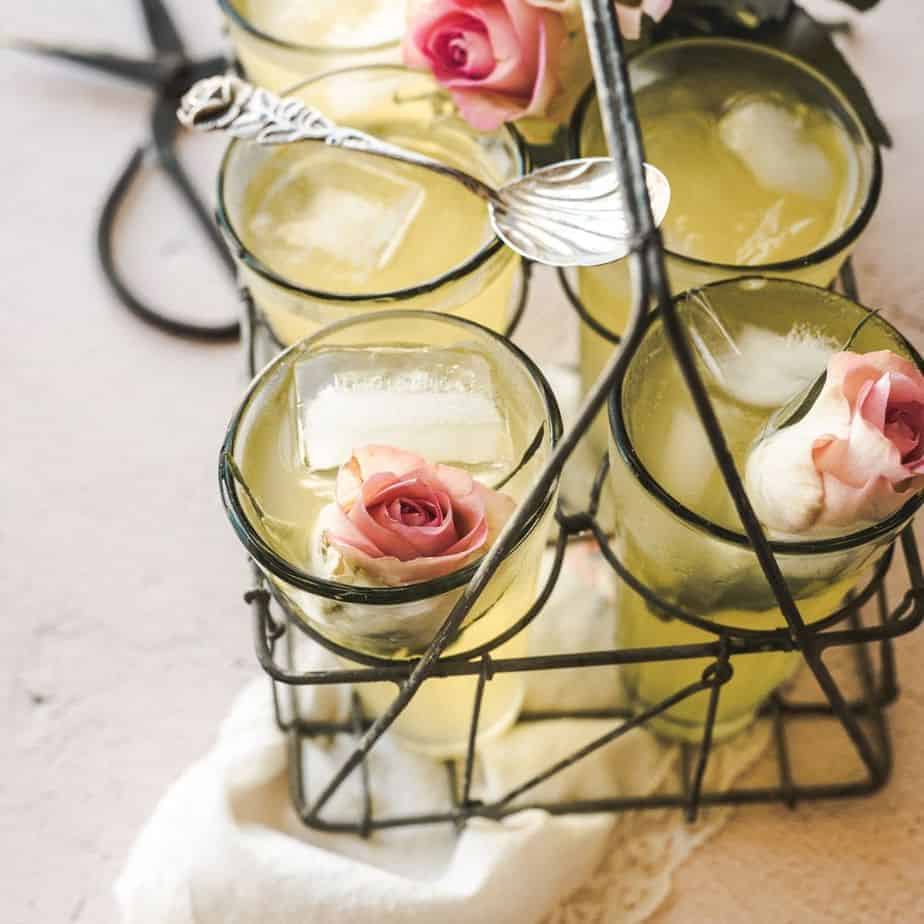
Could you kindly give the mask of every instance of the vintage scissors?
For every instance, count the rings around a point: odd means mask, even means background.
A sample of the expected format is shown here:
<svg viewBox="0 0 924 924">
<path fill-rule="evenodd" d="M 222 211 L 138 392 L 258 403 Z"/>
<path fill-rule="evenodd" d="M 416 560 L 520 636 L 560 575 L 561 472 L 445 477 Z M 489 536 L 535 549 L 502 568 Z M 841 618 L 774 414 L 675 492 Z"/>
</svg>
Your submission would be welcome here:
<svg viewBox="0 0 924 924">
<path fill-rule="evenodd" d="M 19 39 L 5 41 L 8 47 L 75 63 L 150 87 L 155 92 L 151 115 L 151 137 L 135 149 L 109 193 L 98 222 L 97 249 L 104 273 L 121 302 L 141 319 L 173 335 L 208 341 L 235 340 L 241 335 L 238 321 L 215 325 L 198 323 L 151 307 L 130 288 L 116 264 L 113 240 L 115 223 L 133 182 L 146 161 L 162 168 L 202 227 L 220 260 L 233 276 L 234 264 L 208 208 L 201 200 L 177 155 L 176 140 L 181 129 L 175 116 L 182 94 L 197 80 L 226 71 L 230 62 L 222 55 L 194 61 L 187 56 L 183 42 L 162 0 L 140 0 L 148 32 L 155 52 L 152 58 L 142 59 L 109 52 L 95 52 Z"/>
</svg>

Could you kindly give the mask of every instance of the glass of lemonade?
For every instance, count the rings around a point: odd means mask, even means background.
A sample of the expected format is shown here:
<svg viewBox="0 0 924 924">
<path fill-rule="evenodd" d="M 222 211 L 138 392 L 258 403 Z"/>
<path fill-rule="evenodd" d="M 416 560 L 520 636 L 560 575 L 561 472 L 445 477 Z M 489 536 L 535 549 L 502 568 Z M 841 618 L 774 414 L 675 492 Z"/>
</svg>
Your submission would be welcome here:
<svg viewBox="0 0 924 924">
<path fill-rule="evenodd" d="M 665 602 L 729 631 L 785 629 L 786 624 L 744 532 L 658 317 L 655 313 L 624 379 L 609 401 L 611 486 L 616 512 L 616 550 L 630 571 Z M 678 313 L 688 329 L 698 365 L 739 471 L 743 473 L 749 450 L 773 413 L 811 384 L 869 311 L 830 290 L 792 281 L 749 277 L 715 283 L 677 297 Z M 921 503 L 918 496 L 887 519 L 869 528 L 821 539 L 771 539 L 773 550 L 805 622 L 816 622 L 838 611 L 850 590 L 866 582 L 873 565 Z M 733 677 L 721 690 L 715 732 L 719 738 L 731 735 L 752 721 L 760 704 L 791 675 L 802 659 L 798 652 L 769 652 L 732 657 Z M 617 581 L 619 645 L 643 647 L 715 641 L 717 635 L 659 611 L 621 581 Z M 641 711 L 700 678 L 708 659 L 643 663 L 623 669 L 630 700 Z M 671 708 L 652 723 L 655 730 L 673 738 L 696 740 L 701 737 L 709 693 L 703 691 Z M 888 349 L 922 364 L 921 358 L 898 332 L 876 316 L 863 326 L 851 349 L 859 353 Z"/>
<path fill-rule="evenodd" d="M 506 339 L 476 324 L 437 313 L 397 311 L 363 315 L 329 327 L 280 354 L 253 382 L 230 425 L 222 456 L 220 486 L 232 526 L 289 614 L 337 646 L 388 663 L 422 654 L 477 568 L 476 560 L 440 578 L 397 586 L 333 580 L 316 550 L 335 492 L 337 472 L 358 446 L 387 445 L 418 454 L 431 463 L 464 468 L 473 478 L 519 502 L 530 488 L 561 433 L 560 414 L 549 387 L 533 362 Z M 459 655 L 495 640 L 517 622 L 533 603 L 555 495 L 554 487 L 520 534 L 516 547 L 489 583 L 445 655 Z M 410 748 L 441 757 L 465 753 L 477 677 L 429 678 L 393 726 Z M 515 721 L 524 693 L 522 674 L 500 673 L 486 685 L 479 726 L 479 740 L 498 734 Z M 369 713 L 380 714 L 396 696 L 394 683 L 359 683 L 358 692 Z M 491 652 L 502 657 L 526 655 L 526 633 L 518 632 Z"/>
<path fill-rule="evenodd" d="M 501 333 L 511 320 L 525 284 L 521 261 L 493 232 L 484 202 L 454 181 L 413 166 L 311 142 L 268 148 L 233 140 L 226 153 L 219 176 L 219 220 L 238 262 L 241 281 L 250 291 L 259 317 L 278 345 L 287 346 L 331 322 L 365 312 L 398 308 L 436 310 L 472 320 Z M 526 170 L 525 149 L 514 129 L 506 126 L 494 133 L 477 133 L 457 114 L 450 100 L 429 75 L 383 66 L 340 71 L 302 84 L 289 94 L 310 103 L 341 124 L 355 127 L 454 165 L 492 184 L 502 184 Z"/>
<path fill-rule="evenodd" d="M 820 285 L 831 283 L 873 213 L 881 187 L 881 163 L 878 151 L 849 102 L 827 79 L 794 57 L 755 43 L 704 37 L 657 45 L 631 59 L 629 67 L 647 160 L 661 169 L 671 182 L 672 200 L 661 228 L 672 290 L 679 292 L 717 280 L 750 274 L 784 277 Z M 589 312 L 615 334 L 624 330 L 632 299 L 627 260 L 578 271 L 579 295 Z M 592 87 L 577 109 L 572 127 L 572 145 L 581 156 L 607 153 Z M 581 329 L 581 376 L 585 390 L 596 380 L 613 347 L 584 324 Z M 594 445 L 602 450 L 607 437 L 602 417 L 591 432 Z"/>
<path fill-rule="evenodd" d="M 344 3 L 336 0 L 219 0 L 235 53 L 249 81 L 275 92 L 283 91 L 304 78 L 340 68 L 383 63 L 398 64 L 401 59 L 400 47 L 406 19 L 406 0 L 348 0 Z"/>
</svg>

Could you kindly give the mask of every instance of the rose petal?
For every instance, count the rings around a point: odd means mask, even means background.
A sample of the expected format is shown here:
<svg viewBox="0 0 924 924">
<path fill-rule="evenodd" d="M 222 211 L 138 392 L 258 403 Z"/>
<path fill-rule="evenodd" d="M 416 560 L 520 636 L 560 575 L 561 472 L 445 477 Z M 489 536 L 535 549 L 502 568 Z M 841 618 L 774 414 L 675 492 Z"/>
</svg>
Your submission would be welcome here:
<svg viewBox="0 0 924 924">
<path fill-rule="evenodd" d="M 494 132 L 506 122 L 513 121 L 523 112 L 522 103 L 500 95 L 472 89 L 465 90 L 451 89 L 450 94 L 456 106 L 465 120 L 477 130 L 483 132 Z"/>
<path fill-rule="evenodd" d="M 902 455 L 902 463 L 912 473 L 919 473 L 924 465 L 924 403 L 918 402 L 893 404 L 887 413 L 886 435 L 895 440 L 890 434 L 890 429 L 900 426 L 908 431 L 906 444 L 897 446 Z"/>
<path fill-rule="evenodd" d="M 447 555 L 452 555 L 459 554 L 464 552 L 469 553 L 483 546 L 487 541 L 489 534 L 488 526 L 485 519 L 480 519 L 474 524 L 472 528 L 453 545 L 442 554 Z"/>
<path fill-rule="evenodd" d="M 617 3 L 616 8 L 620 30 L 622 34 L 626 39 L 635 40 L 639 38 L 641 33 L 641 29 L 642 7 L 628 6 L 623 4 Z"/>
<path fill-rule="evenodd" d="M 359 448 L 338 475 L 338 497 L 347 500 L 326 536 L 346 564 L 363 570 L 371 578 L 394 586 L 450 573 L 466 563 L 489 543 L 515 507 L 513 500 L 478 483 L 464 470 L 442 465 L 431 466 L 415 455 L 379 446 Z"/>
<path fill-rule="evenodd" d="M 428 500 L 402 496 L 393 500 L 387 505 L 383 504 L 382 509 L 387 511 L 388 516 L 396 522 L 408 526 L 422 527 L 439 525 L 445 516 L 438 503 Z"/>
<path fill-rule="evenodd" d="M 621 32 L 626 39 L 634 40 L 640 38 L 642 17 L 643 13 L 658 22 L 666 15 L 672 5 L 672 0 L 643 0 L 639 6 L 630 6 L 620 3 L 615 4 Z"/>
<path fill-rule="evenodd" d="M 490 44 L 494 65 L 490 73 L 484 77 L 476 79 L 463 74 L 449 73 L 443 80 L 434 68 L 434 76 L 449 89 L 478 87 L 487 92 L 507 95 L 524 103 L 529 98 L 534 80 L 536 54 L 533 48 L 537 27 L 545 14 L 537 10 L 528 10 L 518 18 L 521 22 L 520 30 L 501 3 L 472 6 L 472 12 L 476 14 Z M 532 33 L 532 38 L 525 41 L 521 32 Z"/>
<path fill-rule="evenodd" d="M 805 426 L 806 417 L 800 423 L 776 432 L 772 437 L 759 443 L 749 455 L 745 471 L 747 493 L 761 521 L 764 525 L 787 534 L 799 534 L 811 528 L 821 514 L 825 496 L 823 481 L 813 463 L 811 429 Z"/>
<path fill-rule="evenodd" d="M 414 551 L 414 556 L 403 555 L 396 551 L 390 553 L 404 560 L 416 556 L 432 556 L 442 554 L 447 551 L 458 541 L 459 535 L 454 518 L 453 503 L 447 494 L 440 492 L 436 497 L 442 512 L 441 522 L 431 526 L 413 526 L 407 525 L 389 516 L 386 504 L 379 504 L 368 510 L 373 520 L 383 529 L 409 545 Z"/>
<path fill-rule="evenodd" d="M 825 384 L 817 401 L 800 423 L 775 433 L 753 449 L 747 464 L 747 485 L 759 517 L 769 527 L 798 535 L 816 526 L 844 528 L 878 522 L 899 509 L 924 482 L 924 379 L 911 362 L 886 350 L 862 355 L 846 352 L 836 354 L 829 360 Z M 805 447 L 810 446 L 810 465 L 806 464 Z"/>
<path fill-rule="evenodd" d="M 474 492 L 484 506 L 485 516 L 492 542 L 501 530 L 516 508 L 516 502 L 508 495 L 501 492 L 492 490 L 475 481 Z"/>
<path fill-rule="evenodd" d="M 539 32 L 538 58 L 536 68 L 537 76 L 533 86 L 532 95 L 524 115 L 544 115 L 552 98 L 559 89 L 560 85 L 557 77 L 558 63 L 566 35 L 562 21 L 559 17 L 548 14 L 543 17 Z"/>
<path fill-rule="evenodd" d="M 495 68 L 496 62 L 491 44 L 486 34 L 476 31 L 462 36 L 449 44 L 452 50 L 465 52 L 464 75 L 471 79 L 483 79 Z"/>
<path fill-rule="evenodd" d="M 409 472 L 426 465 L 426 461 L 418 455 L 391 447 L 372 444 L 354 449 L 352 457 L 338 472 L 335 492 L 338 503 L 349 508 L 358 493 L 364 481 L 374 475 L 385 472 L 400 477 Z"/>
<path fill-rule="evenodd" d="M 581 7 L 580 0 L 525 0 L 529 5 L 538 9 L 542 9 L 557 13 L 564 16 L 581 12 Z"/>
<path fill-rule="evenodd" d="M 901 455 L 894 445 L 887 439 L 881 429 L 865 418 L 863 411 L 869 403 L 873 408 L 873 415 L 881 397 L 881 392 L 876 389 L 876 383 L 868 382 L 860 393 L 858 400 L 858 411 L 851 420 L 847 438 L 833 439 L 813 450 L 813 459 L 818 472 L 832 476 L 847 485 L 860 488 L 867 484 L 872 477 L 883 477 L 895 482 L 907 479 L 907 473 L 901 462 Z"/>
<path fill-rule="evenodd" d="M 381 526 L 371 514 L 361 496 L 353 504 L 346 515 L 354 525 L 378 550 L 381 555 L 393 556 L 402 560 L 408 560 L 418 556 L 418 552 L 410 542 L 390 528 Z"/>
<path fill-rule="evenodd" d="M 899 453 L 903 465 L 907 465 L 908 461 L 919 448 L 922 430 L 920 426 L 914 426 L 901 414 L 893 419 L 886 422 L 883 432 L 885 436 L 895 447 Z"/>
<path fill-rule="evenodd" d="M 824 475 L 825 506 L 819 525 L 834 527 L 854 527 L 879 522 L 895 512 L 922 486 L 922 478 L 904 482 L 900 491 L 885 477 L 873 478 L 859 488 L 845 483 L 830 475 Z"/>
<path fill-rule="evenodd" d="M 340 506 L 348 509 L 352 504 L 361 490 L 363 479 L 361 468 L 358 460 L 354 454 L 338 471 L 335 488 L 335 495 L 337 502 Z"/>
<path fill-rule="evenodd" d="M 421 582 L 448 575 L 470 563 L 474 558 L 473 552 L 469 551 L 437 557 L 417 558 L 406 562 L 394 557 L 375 557 L 366 555 L 360 551 L 350 547 L 337 548 L 352 567 L 361 569 L 368 577 L 388 586 L 399 586 Z"/>
<path fill-rule="evenodd" d="M 426 460 L 418 455 L 407 451 L 386 446 L 373 444 L 364 446 L 354 450 L 354 456 L 360 464 L 363 478 L 367 479 L 371 476 L 380 472 L 388 472 L 400 477 L 409 472 L 427 465 Z"/>
<path fill-rule="evenodd" d="M 495 55 L 486 25 L 480 18 L 464 13 L 456 13 L 442 18 L 426 35 L 424 49 L 434 75 L 440 82 L 446 84 L 455 78 L 463 78 L 471 80 L 482 80 L 494 70 L 496 62 Z"/>
<path fill-rule="evenodd" d="M 372 557 L 381 557 L 381 550 L 359 530 L 341 509 L 335 505 L 331 505 L 333 509 L 328 514 L 331 522 L 325 532 L 326 539 L 343 554 L 348 554 L 360 553 L 365 556 Z"/>
<path fill-rule="evenodd" d="M 519 0 L 437 0 L 416 13 L 404 43 L 406 64 L 429 68 L 437 79 L 448 88 L 462 115 L 478 130 L 493 131 L 505 122 L 527 115 L 543 115 L 560 86 L 558 74 L 567 38 L 567 28 L 560 12 Z"/>
<path fill-rule="evenodd" d="M 912 362 L 888 350 L 884 350 L 863 354 L 859 354 L 849 351 L 842 351 L 835 354 L 829 361 L 825 386 L 839 389 L 853 408 L 859 392 L 868 381 L 879 378 L 883 373 L 892 372 L 900 373 L 910 380 L 919 381 L 921 376 Z"/>
<path fill-rule="evenodd" d="M 895 403 L 911 403 L 924 404 L 924 378 L 917 371 L 913 377 L 899 371 L 889 371 L 888 375 L 890 383 L 890 400 Z"/>
<path fill-rule="evenodd" d="M 655 21 L 660 22 L 669 11 L 672 5 L 673 0 L 643 0 L 642 5 L 642 9 L 644 13 Z"/>
<path fill-rule="evenodd" d="M 882 375 L 878 379 L 867 381 L 862 387 L 859 393 L 856 404 L 856 413 L 860 413 L 868 423 L 881 431 L 884 427 L 891 389 L 888 375 Z"/>
<path fill-rule="evenodd" d="M 338 549 L 352 566 L 360 568 L 369 576 L 390 586 L 395 586 L 427 580 L 449 574 L 470 563 L 476 553 L 484 547 L 488 538 L 487 522 L 483 520 L 469 533 L 439 556 L 427 556 L 408 559 L 370 554 L 367 550 L 351 544 L 337 545 Z M 335 537 L 331 534 L 330 541 L 335 542 Z"/>
</svg>

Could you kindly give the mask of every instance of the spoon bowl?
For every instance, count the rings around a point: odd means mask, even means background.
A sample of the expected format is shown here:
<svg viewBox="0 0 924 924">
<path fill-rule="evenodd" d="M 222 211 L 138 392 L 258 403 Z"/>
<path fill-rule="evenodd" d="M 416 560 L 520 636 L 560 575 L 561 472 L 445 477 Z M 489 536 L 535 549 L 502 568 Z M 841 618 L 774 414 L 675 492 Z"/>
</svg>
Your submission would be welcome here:
<svg viewBox="0 0 924 924">
<path fill-rule="evenodd" d="M 496 199 L 489 203 L 491 222 L 498 236 L 514 250 L 531 260 L 553 266 L 594 266 L 624 258 L 632 248 L 633 236 L 627 222 L 621 191 L 621 183 L 615 163 L 610 158 L 595 157 L 570 160 L 550 165 L 513 180 L 498 190 Z M 645 164 L 646 182 L 656 227 L 663 221 L 670 201 L 670 186 L 664 174 L 654 166 Z"/>
</svg>

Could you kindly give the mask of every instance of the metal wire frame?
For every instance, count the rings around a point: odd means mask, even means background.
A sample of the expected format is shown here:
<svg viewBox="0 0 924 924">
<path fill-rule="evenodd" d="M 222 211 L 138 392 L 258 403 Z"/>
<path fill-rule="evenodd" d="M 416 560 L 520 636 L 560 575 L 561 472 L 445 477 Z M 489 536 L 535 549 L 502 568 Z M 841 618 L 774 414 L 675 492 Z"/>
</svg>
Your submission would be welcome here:
<svg viewBox="0 0 924 924">
<path fill-rule="evenodd" d="M 419 658 L 396 663 L 359 654 L 331 643 L 283 608 L 284 618 L 273 617 L 270 594 L 256 571 L 257 587 L 246 595 L 255 613 L 255 640 L 258 659 L 272 680 L 278 725 L 290 736 L 290 794 L 301 819 L 312 828 L 367 834 L 385 828 L 446 822 L 462 825 L 471 817 L 500 818 L 532 806 L 556 814 L 678 807 L 692 820 L 703 805 L 780 801 L 794 807 L 800 800 L 854 796 L 875 792 L 889 777 L 892 761 L 884 710 L 897 694 L 892 641 L 924 622 L 924 579 L 913 533 L 907 526 L 900 539 L 910 586 L 898 606 L 890 610 L 883 581 L 893 559 L 887 552 L 869 582 L 848 604 L 817 624 L 805 624 L 748 499 L 695 363 L 684 329 L 671 300 L 660 235 L 653 222 L 645 184 L 641 142 L 615 16 L 609 0 L 584 0 L 584 18 L 588 29 L 602 118 L 609 148 L 623 178 L 626 210 L 636 243 L 629 257 L 634 293 L 631 321 L 597 382 L 523 502 L 495 542 L 427 650 Z M 607 467 L 602 464 L 585 512 L 578 514 L 559 513 L 555 560 L 548 579 L 531 609 L 503 636 L 463 656 L 443 656 L 475 601 L 509 551 L 523 522 L 531 516 L 624 373 L 638 344 L 652 303 L 661 311 L 666 333 L 750 543 L 788 626 L 782 631 L 724 629 L 669 605 L 633 576 L 617 558 L 595 518 Z M 486 684 L 498 673 L 684 660 L 691 658 L 711 658 L 700 679 L 637 715 L 618 710 L 554 712 L 523 715 L 523 722 L 569 717 L 614 718 L 615 725 L 603 735 L 487 804 L 471 798 L 480 707 Z M 620 577 L 654 605 L 715 635 L 714 641 L 694 644 L 496 659 L 489 653 L 506 638 L 525 628 L 545 604 L 560 573 L 569 543 L 589 533 Z M 428 677 L 477 676 L 468 745 L 460 787 L 456 765 L 447 764 L 450 811 L 375 817 L 367 755 Z M 826 698 L 821 702 L 793 703 L 776 693 L 762 709 L 773 723 L 779 785 L 708 793 L 703 786 L 722 687 L 733 676 L 733 658 L 769 651 L 800 651 Z M 552 803 L 522 801 L 534 787 L 687 698 L 707 690 L 709 694 L 706 722 L 698 747 L 684 747 L 680 791 L 644 797 L 608 797 Z M 842 726 L 867 772 L 864 779 L 805 785 L 795 781 L 786 730 L 789 723 L 804 717 L 828 718 Z M 298 711 L 298 689 L 305 685 L 376 682 L 393 681 L 399 691 L 387 710 L 371 722 L 364 716 L 356 696 L 348 723 L 319 723 L 304 719 Z M 348 734 L 356 738 L 352 752 L 319 794 L 309 800 L 304 788 L 303 741 L 315 735 Z M 297 672 L 292 665 L 294 626 L 358 665 L 355 669 Z M 356 770 L 360 771 L 365 795 L 361 818 L 329 820 L 321 814 L 336 790 Z M 863 695 L 848 702 L 823 659 L 827 650 L 851 645 Z M 279 640 L 287 637 L 290 663 L 283 668 L 274 659 Z M 865 623 L 860 610 L 867 601 L 875 604 L 876 620 Z M 277 684 L 287 686 L 290 700 L 284 709 Z M 856 292 L 849 268 L 844 279 L 849 295 Z M 869 646 L 879 648 L 879 669 L 875 669 Z"/>
</svg>

